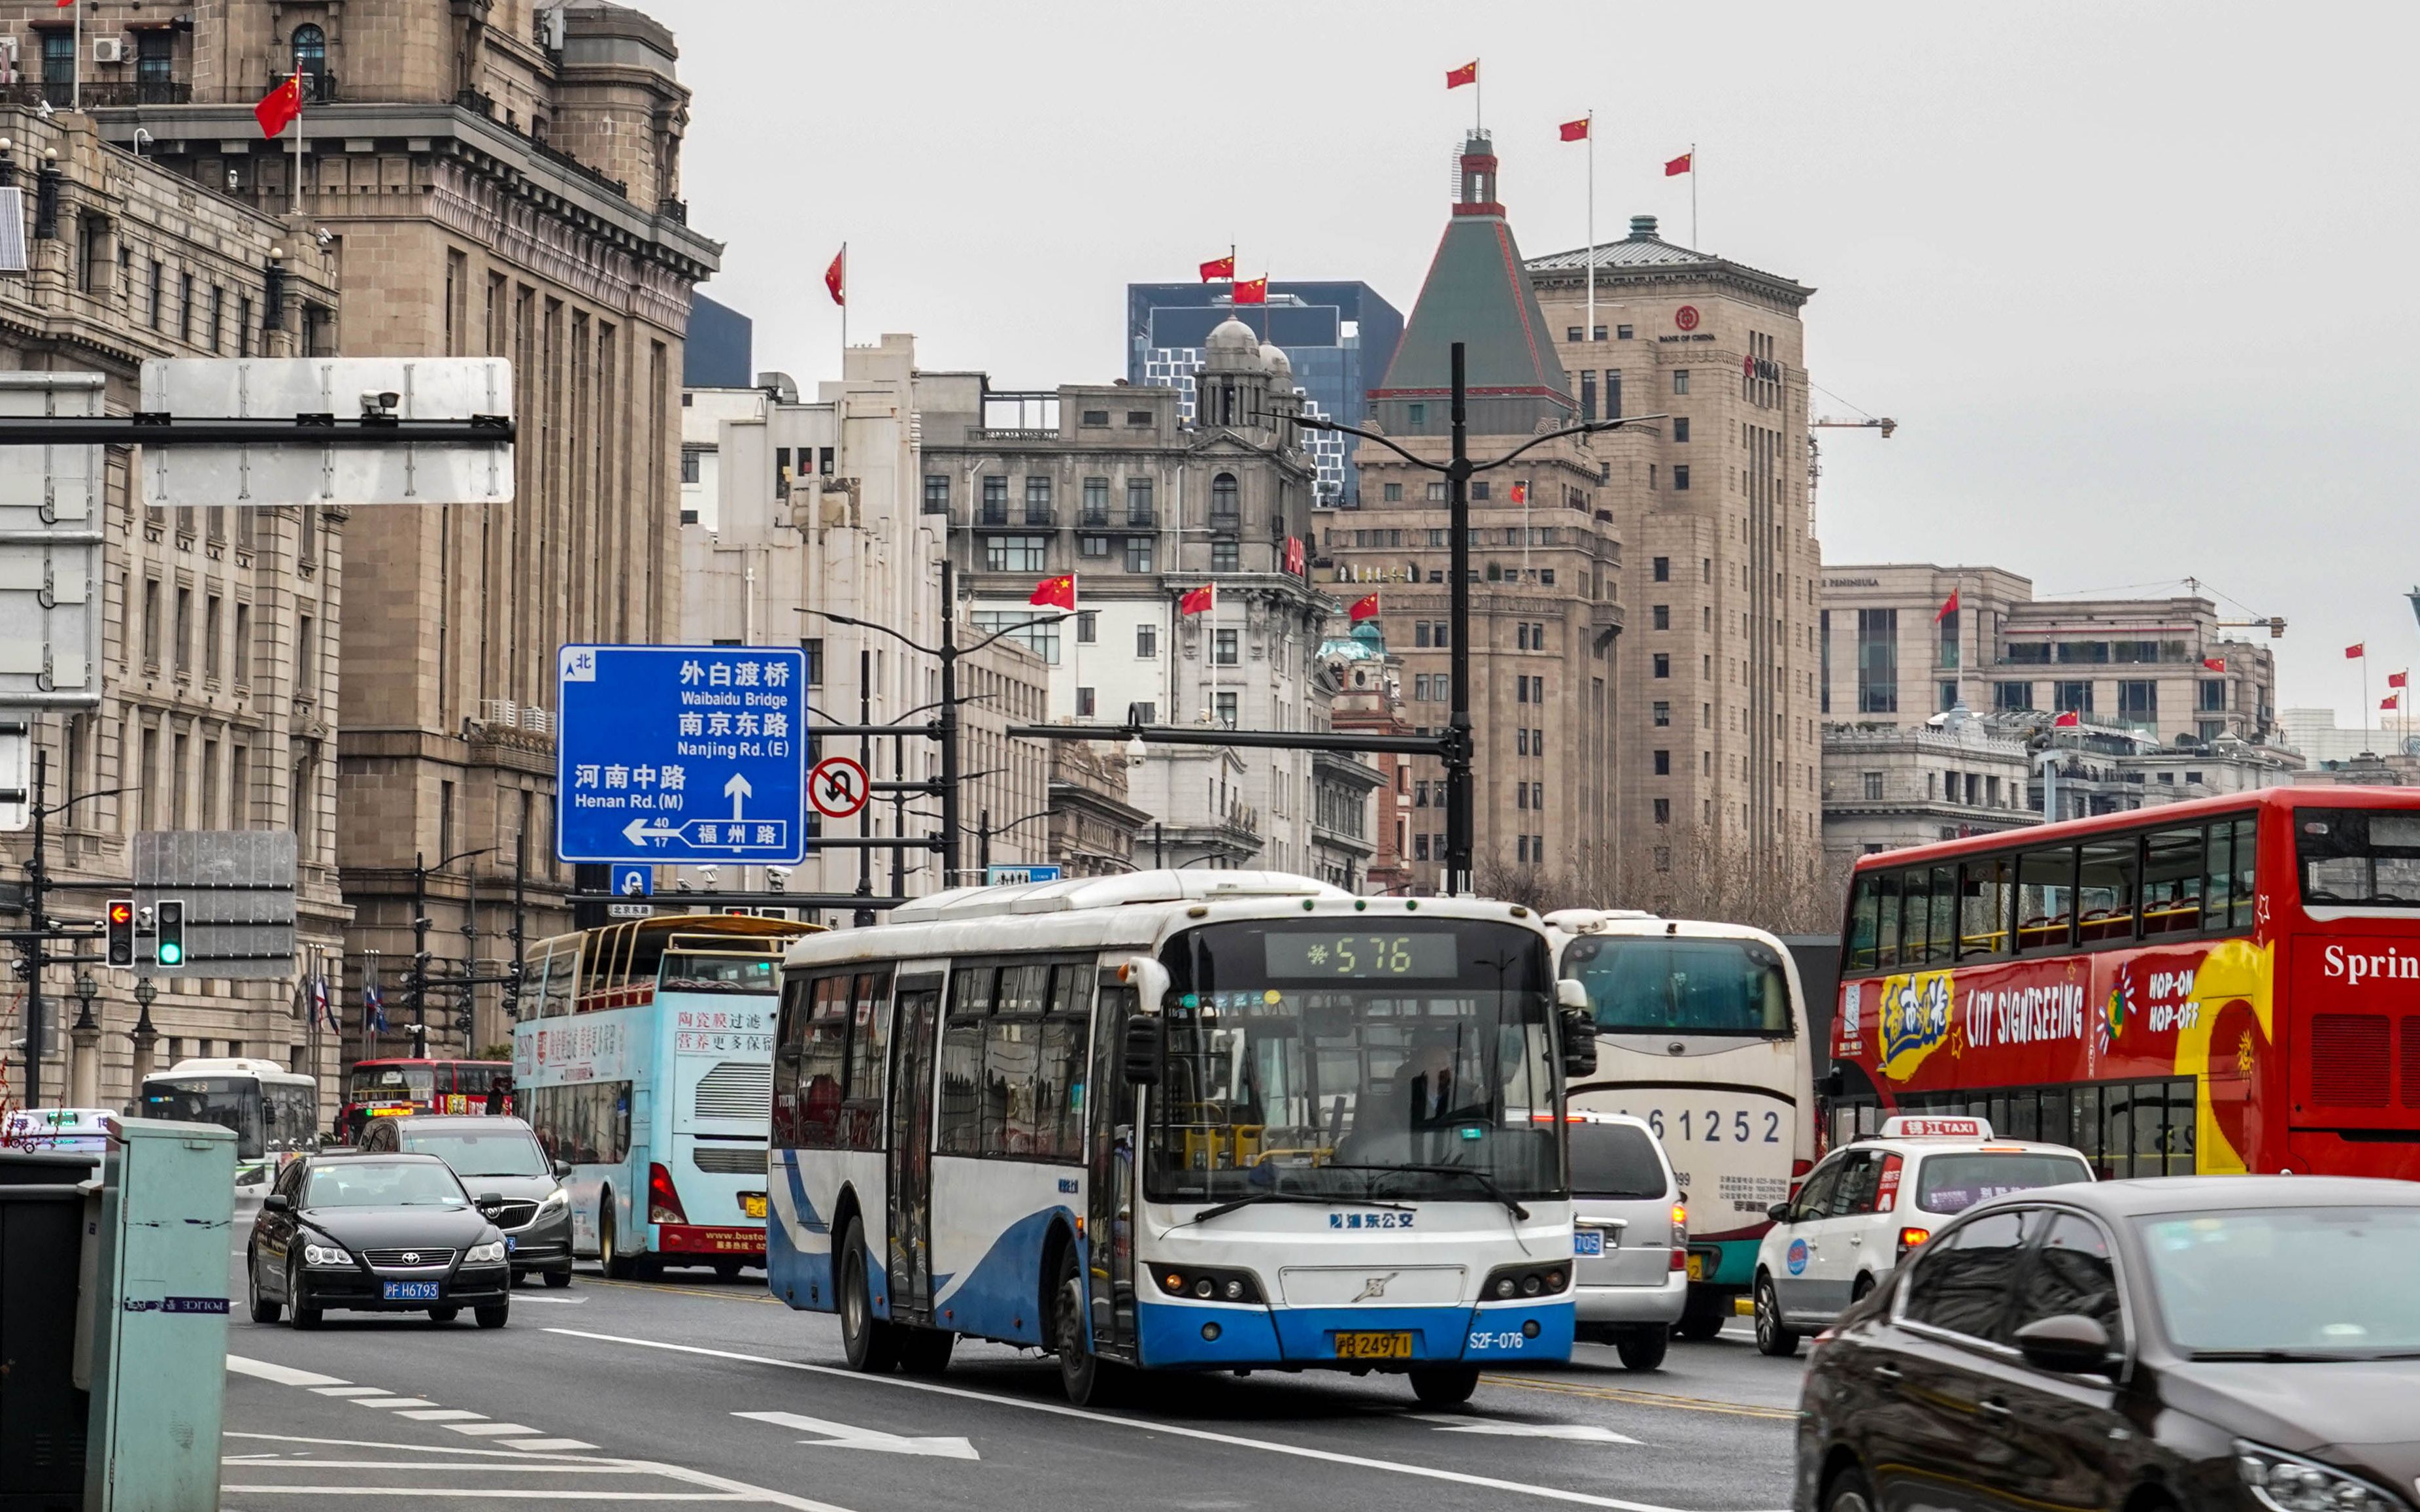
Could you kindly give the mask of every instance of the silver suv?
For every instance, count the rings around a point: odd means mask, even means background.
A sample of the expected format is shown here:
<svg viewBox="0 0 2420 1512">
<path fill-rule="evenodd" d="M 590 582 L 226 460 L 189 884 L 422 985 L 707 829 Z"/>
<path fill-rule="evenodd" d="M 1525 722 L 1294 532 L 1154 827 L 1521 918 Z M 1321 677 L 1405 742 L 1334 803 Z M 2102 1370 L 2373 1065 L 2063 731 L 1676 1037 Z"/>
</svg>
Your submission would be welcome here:
<svg viewBox="0 0 2420 1512">
<path fill-rule="evenodd" d="M 1654 1370 L 1665 1357 L 1670 1329 L 1685 1309 L 1688 1285 L 1685 1194 L 1680 1192 L 1667 1154 L 1644 1120 L 1627 1115 L 1574 1113 L 1569 1127 L 1575 1213 L 1577 1336 L 1615 1346 L 1624 1365 L 1633 1370 Z"/>
</svg>

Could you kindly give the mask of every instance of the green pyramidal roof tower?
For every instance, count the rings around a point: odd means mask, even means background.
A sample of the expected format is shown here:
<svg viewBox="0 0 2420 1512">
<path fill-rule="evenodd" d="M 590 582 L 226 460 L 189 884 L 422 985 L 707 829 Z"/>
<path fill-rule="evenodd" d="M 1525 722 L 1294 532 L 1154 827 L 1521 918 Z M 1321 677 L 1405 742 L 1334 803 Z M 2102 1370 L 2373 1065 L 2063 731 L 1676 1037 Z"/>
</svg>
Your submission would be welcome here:
<svg viewBox="0 0 2420 1512">
<path fill-rule="evenodd" d="M 1380 386 L 1370 391 L 1372 413 L 1388 435 L 1448 434 L 1451 344 L 1465 344 L 1469 430 L 1474 434 L 1529 435 L 1544 423 L 1568 424 L 1575 411 L 1569 383 L 1496 192 L 1497 164 L 1488 133 L 1474 130 L 1466 140 L 1460 163 L 1458 197 L 1404 333 Z"/>
</svg>

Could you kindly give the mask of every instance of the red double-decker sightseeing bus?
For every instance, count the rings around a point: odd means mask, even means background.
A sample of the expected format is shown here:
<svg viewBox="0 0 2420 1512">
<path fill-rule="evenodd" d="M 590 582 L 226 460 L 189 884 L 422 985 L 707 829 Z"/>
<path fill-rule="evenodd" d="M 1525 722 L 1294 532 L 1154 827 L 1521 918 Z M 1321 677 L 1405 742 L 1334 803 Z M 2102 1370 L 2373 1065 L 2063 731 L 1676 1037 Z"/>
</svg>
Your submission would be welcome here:
<svg viewBox="0 0 2420 1512">
<path fill-rule="evenodd" d="M 1873 1130 L 1889 1112 L 1955 1111 L 1989 1117 L 1995 1134 L 2071 1144 L 2108 1177 L 2256 1171 L 2420 1177 L 2420 790 L 2317 787 L 2276 788 L 1869 855 L 1854 866 L 1831 1040 L 1836 1068 L 1822 1090 L 1825 1135 L 1834 1143 Z"/>
</svg>

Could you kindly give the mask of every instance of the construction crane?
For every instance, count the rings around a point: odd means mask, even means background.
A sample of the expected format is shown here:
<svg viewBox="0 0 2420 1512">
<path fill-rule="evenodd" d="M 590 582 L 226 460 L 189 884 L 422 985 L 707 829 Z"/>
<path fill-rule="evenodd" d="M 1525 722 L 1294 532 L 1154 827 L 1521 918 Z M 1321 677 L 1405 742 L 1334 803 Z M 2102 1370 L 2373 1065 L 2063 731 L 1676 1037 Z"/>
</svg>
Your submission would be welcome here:
<svg viewBox="0 0 2420 1512">
<path fill-rule="evenodd" d="M 2238 628 L 2267 631 L 2271 639 L 2281 638 L 2285 632 L 2287 622 L 2284 616 L 2256 617 L 2244 619 L 2219 619 L 2212 622 L 2219 629 Z M 2201 585 L 2197 578 L 2189 577 L 2183 581 L 2189 592 L 2196 596 L 2201 595 Z M 2420 603 L 2415 603 L 2415 610 L 2420 610 Z"/>
<path fill-rule="evenodd" d="M 1809 531 L 1814 529 L 1816 492 L 1821 474 L 1820 448 L 1811 431 L 1816 429 L 1876 429 L 1884 439 L 1888 439 L 1896 429 L 1898 422 L 1893 418 L 1868 416 L 1853 419 L 1827 417 L 1812 417 L 1809 421 L 1807 482 L 1808 488 Z"/>
</svg>

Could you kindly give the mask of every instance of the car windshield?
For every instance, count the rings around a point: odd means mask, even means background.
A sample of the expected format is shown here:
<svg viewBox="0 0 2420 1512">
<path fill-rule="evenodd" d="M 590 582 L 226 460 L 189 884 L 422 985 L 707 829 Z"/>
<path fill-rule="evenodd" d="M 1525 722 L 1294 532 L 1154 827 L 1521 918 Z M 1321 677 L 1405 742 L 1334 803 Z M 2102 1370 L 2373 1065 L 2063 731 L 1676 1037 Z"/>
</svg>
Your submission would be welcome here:
<svg viewBox="0 0 2420 1512">
<path fill-rule="evenodd" d="M 265 1153 L 263 1108 L 260 1083 L 249 1077 L 185 1077 L 152 1078 L 144 1083 L 142 1115 L 147 1118 L 219 1125 L 236 1133 L 238 1160 L 259 1160 Z"/>
<path fill-rule="evenodd" d="M 2152 1215 L 2135 1219 L 2162 1322 L 2176 1347 L 2198 1356 L 2268 1355 L 2353 1358 L 2420 1354 L 2420 1288 L 2364 1281 L 2409 1273 L 2413 1254 L 2420 1254 L 2420 1207 L 2335 1206 Z"/>
<path fill-rule="evenodd" d="M 2420 812 L 2305 808 L 2295 810 L 2294 823 L 2304 900 L 2307 905 L 2420 908 Z"/>
<path fill-rule="evenodd" d="M 774 995 L 778 990 L 778 959 L 770 957 L 666 952 L 662 959 L 659 990 L 670 992 L 757 995 Z"/>
<path fill-rule="evenodd" d="M 439 1156 L 460 1177 L 544 1177 L 551 1169 L 532 1135 L 525 1130 L 508 1124 L 496 1130 L 478 1131 L 452 1129 L 415 1129 L 405 1131 L 403 1143 L 411 1152 Z"/>
<path fill-rule="evenodd" d="M 2090 1168 L 2077 1156 L 2021 1151 L 1931 1154 L 1923 1159 L 1918 1168 L 1916 1204 L 1927 1212 L 1953 1215 L 1985 1199 L 2009 1192 L 2090 1180 Z"/>
<path fill-rule="evenodd" d="M 1574 1121 L 1568 1129 L 1573 1190 L 1575 1197 L 1655 1199 L 1666 1196 L 1668 1184 L 1652 1135 L 1633 1125 Z"/>
<path fill-rule="evenodd" d="M 1561 974 L 1586 986 L 1598 1029 L 1605 1033 L 1699 1034 L 1784 1036 L 1792 1031 L 1787 975 L 1777 953 L 1761 941 L 1668 937 L 1580 937 L 1571 940 L 1563 948 Z"/>
<path fill-rule="evenodd" d="M 430 1162 L 344 1159 L 313 1166 L 299 1206 L 308 1208 L 467 1205 L 469 1200 L 459 1181 L 444 1164 Z"/>
<path fill-rule="evenodd" d="M 1152 1093 L 1148 1193 L 1157 1200 L 1217 1203 L 1272 1193 L 1383 1201 L 1445 1198 L 1478 1202 L 1560 1195 L 1565 1190 L 1561 1111 L 1544 943 L 1510 925 L 1425 918 L 1360 930 L 1326 922 L 1213 924 L 1189 931 L 1167 950 L 1172 978 L 1165 1079 Z"/>
</svg>

